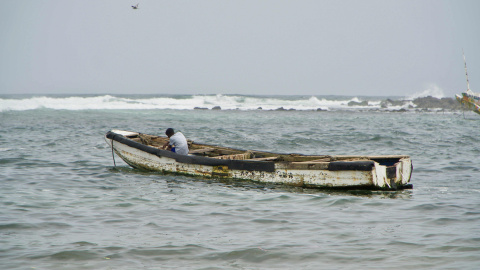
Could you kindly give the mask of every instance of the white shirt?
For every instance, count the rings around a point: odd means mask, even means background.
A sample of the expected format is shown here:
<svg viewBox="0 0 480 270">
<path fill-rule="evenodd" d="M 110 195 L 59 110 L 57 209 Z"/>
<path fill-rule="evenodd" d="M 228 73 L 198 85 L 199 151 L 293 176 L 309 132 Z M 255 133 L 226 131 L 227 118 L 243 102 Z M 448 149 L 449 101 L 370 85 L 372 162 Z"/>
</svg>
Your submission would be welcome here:
<svg viewBox="0 0 480 270">
<path fill-rule="evenodd" d="M 175 134 L 170 137 L 169 141 L 169 145 L 170 145 L 175 147 L 175 153 L 183 155 L 188 155 L 189 150 L 187 141 L 184 135 L 180 132 L 176 132 Z"/>
</svg>

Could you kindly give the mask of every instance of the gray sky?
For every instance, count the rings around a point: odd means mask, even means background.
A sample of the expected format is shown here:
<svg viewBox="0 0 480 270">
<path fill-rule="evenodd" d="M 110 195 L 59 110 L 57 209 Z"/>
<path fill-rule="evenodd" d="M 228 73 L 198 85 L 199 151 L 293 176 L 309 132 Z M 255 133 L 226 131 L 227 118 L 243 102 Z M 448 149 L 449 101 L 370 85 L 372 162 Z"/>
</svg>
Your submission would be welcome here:
<svg viewBox="0 0 480 270">
<path fill-rule="evenodd" d="M 0 17 L 0 94 L 24 93 L 39 94 L 50 93 L 83 94 L 213 94 L 382 95 L 405 96 L 431 89 L 441 89 L 447 97 L 466 89 L 462 52 L 464 48 L 467 61 L 471 89 L 480 93 L 480 1 L 476 0 L 361 0 L 312 1 L 300 0 L 131 0 L 56 0 L 12 0 L 1 2 Z M 134 10 L 130 6 L 138 3 L 140 9 Z"/>
</svg>

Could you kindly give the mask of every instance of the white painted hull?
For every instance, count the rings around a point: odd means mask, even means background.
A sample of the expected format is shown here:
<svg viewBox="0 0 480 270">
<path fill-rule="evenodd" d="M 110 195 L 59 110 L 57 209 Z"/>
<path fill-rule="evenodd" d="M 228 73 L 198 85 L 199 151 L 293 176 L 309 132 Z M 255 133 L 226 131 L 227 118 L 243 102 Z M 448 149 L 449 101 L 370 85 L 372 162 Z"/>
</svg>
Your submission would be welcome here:
<svg viewBox="0 0 480 270">
<path fill-rule="evenodd" d="M 150 153 L 142 149 L 138 149 L 135 144 L 128 145 L 111 138 L 104 138 L 116 154 L 132 167 L 147 170 L 198 176 L 209 178 L 243 179 L 266 183 L 274 183 L 305 187 L 334 188 L 348 188 L 361 187 L 366 188 L 395 189 L 408 186 L 412 171 L 412 164 L 410 158 L 402 155 L 394 165 L 388 166 L 374 162 L 370 170 L 335 170 L 329 169 L 329 162 L 317 162 L 313 163 L 303 162 L 274 162 L 273 170 L 267 171 L 263 170 L 241 169 L 233 168 L 227 165 L 194 164 L 189 162 L 179 162 L 175 157 L 180 156 L 169 151 L 155 149 L 156 153 Z M 115 131 L 117 135 L 121 135 L 121 131 Z M 389 166 L 390 173 L 386 173 Z M 265 161 L 252 161 L 256 163 Z"/>
</svg>

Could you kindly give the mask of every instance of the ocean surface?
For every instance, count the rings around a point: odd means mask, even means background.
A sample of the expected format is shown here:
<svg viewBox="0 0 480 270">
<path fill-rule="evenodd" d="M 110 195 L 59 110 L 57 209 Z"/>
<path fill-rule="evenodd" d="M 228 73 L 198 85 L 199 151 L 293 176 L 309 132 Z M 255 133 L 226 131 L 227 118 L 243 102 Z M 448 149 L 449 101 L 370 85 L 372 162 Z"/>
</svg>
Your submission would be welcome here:
<svg viewBox="0 0 480 270">
<path fill-rule="evenodd" d="M 480 116 L 467 112 L 423 112 L 412 110 L 397 113 L 374 104 L 382 99 L 371 98 L 366 106 L 354 107 L 346 105 L 349 101 L 363 101 L 360 97 L 270 97 L 213 95 L 207 96 L 0 96 L 0 269 L 480 269 L 480 151 L 479 138 Z M 318 154 L 408 154 L 413 160 L 412 189 L 393 192 L 343 191 L 307 189 L 162 174 L 132 169 L 111 152 L 102 136 L 112 128 L 162 135 L 168 126 L 180 130 L 190 139 L 199 142 L 248 149 L 287 153 Z M 222 110 L 211 110 L 219 105 Z"/>
</svg>

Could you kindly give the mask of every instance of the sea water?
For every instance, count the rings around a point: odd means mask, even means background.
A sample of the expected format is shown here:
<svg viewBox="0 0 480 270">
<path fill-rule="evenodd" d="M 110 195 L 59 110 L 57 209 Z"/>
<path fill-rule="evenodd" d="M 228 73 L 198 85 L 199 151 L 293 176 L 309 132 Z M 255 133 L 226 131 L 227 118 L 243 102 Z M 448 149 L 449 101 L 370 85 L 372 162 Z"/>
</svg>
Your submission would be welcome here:
<svg viewBox="0 0 480 270">
<path fill-rule="evenodd" d="M 480 118 L 472 113 L 452 112 L 394 112 L 372 108 L 351 108 L 344 104 L 352 98 L 272 97 L 227 97 L 215 95 L 206 97 L 179 96 L 165 97 L 135 96 L 123 97 L 107 96 L 1 97 L 0 105 L 0 269 L 478 269 L 480 265 L 480 147 L 478 142 Z M 342 155 L 378 155 L 401 154 L 410 155 L 413 161 L 412 190 L 386 192 L 320 190 L 162 174 L 132 169 L 112 153 L 102 136 L 110 129 L 121 129 L 162 135 L 168 126 L 181 131 L 187 138 L 198 142 L 247 149 L 286 153 Z M 194 110 L 193 107 L 208 107 L 208 110 Z M 210 110 L 219 105 L 222 110 Z"/>
</svg>

